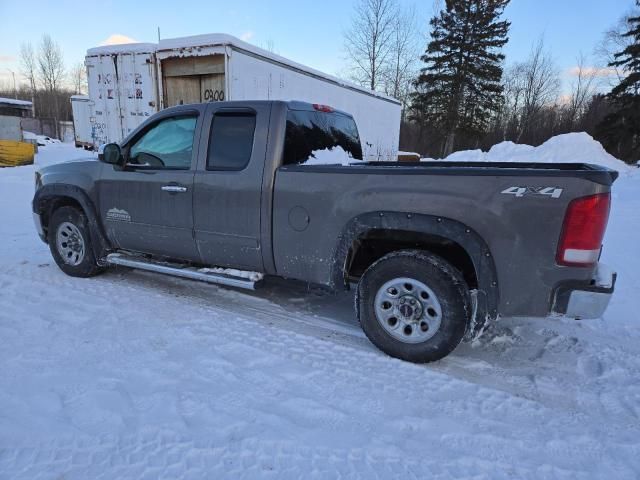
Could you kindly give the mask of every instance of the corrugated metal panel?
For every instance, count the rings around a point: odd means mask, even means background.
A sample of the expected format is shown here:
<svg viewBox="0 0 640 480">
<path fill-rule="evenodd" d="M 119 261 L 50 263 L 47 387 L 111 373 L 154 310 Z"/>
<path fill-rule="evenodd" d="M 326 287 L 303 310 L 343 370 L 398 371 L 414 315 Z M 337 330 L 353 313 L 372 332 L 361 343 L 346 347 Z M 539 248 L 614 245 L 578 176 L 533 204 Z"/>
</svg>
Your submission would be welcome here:
<svg viewBox="0 0 640 480">
<path fill-rule="evenodd" d="M 6 140 L 0 140 L 0 166 L 4 167 L 11 166 L 15 166 L 32 164 L 34 160 L 34 145 L 29 143 Z"/>
</svg>

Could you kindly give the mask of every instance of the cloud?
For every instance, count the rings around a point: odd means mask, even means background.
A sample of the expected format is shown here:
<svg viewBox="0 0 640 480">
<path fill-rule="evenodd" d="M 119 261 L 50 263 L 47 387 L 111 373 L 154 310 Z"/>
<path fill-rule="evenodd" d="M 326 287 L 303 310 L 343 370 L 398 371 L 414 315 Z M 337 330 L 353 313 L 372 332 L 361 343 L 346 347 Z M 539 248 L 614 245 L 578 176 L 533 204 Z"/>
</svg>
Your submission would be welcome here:
<svg viewBox="0 0 640 480">
<path fill-rule="evenodd" d="M 107 39 L 100 43 L 101 46 L 112 45 L 124 44 L 131 43 L 136 43 L 137 40 L 122 34 L 117 33 L 110 35 Z"/>
<path fill-rule="evenodd" d="M 582 67 L 582 71 L 583 75 L 588 76 L 605 77 L 617 74 L 616 73 L 616 70 L 612 68 L 607 68 L 595 67 Z M 574 66 L 567 71 L 570 76 L 578 76 L 580 73 L 580 66 Z"/>
<path fill-rule="evenodd" d="M 247 42 L 251 40 L 254 36 L 254 32 L 252 31 L 246 31 L 240 35 L 240 39 Z"/>
<path fill-rule="evenodd" d="M 558 97 L 558 103 L 561 105 L 568 105 L 571 101 L 573 97 L 569 94 L 563 94 Z"/>
<path fill-rule="evenodd" d="M 16 61 L 16 57 L 9 55 L 0 55 L 0 63 L 11 63 L 15 61 Z"/>
</svg>

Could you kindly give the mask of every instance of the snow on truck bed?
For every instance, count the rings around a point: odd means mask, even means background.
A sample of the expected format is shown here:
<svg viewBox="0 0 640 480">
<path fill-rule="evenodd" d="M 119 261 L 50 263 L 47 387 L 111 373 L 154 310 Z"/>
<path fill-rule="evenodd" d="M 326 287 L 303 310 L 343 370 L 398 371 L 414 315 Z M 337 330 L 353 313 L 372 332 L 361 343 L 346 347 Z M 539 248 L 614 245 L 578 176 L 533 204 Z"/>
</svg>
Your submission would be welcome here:
<svg viewBox="0 0 640 480">
<path fill-rule="evenodd" d="M 461 345 L 452 355 L 433 365 L 417 366 L 386 357 L 365 339 L 352 312 L 353 299 L 349 293 L 337 295 L 271 281 L 260 291 L 244 292 L 126 269 L 115 269 L 91 280 L 67 277 L 54 265 L 47 248 L 36 236 L 30 213 L 34 169 L 45 164 L 87 155 L 84 151 L 58 144 L 41 147 L 34 166 L 0 169 L 0 478 L 21 479 L 263 478 L 542 479 L 637 479 L 640 473 L 640 329 L 637 316 L 640 286 L 640 258 L 634 251 L 640 243 L 640 176 L 635 171 L 616 181 L 603 259 L 619 272 L 617 291 L 603 320 L 577 322 L 563 319 L 503 319 L 476 343 Z"/>
</svg>

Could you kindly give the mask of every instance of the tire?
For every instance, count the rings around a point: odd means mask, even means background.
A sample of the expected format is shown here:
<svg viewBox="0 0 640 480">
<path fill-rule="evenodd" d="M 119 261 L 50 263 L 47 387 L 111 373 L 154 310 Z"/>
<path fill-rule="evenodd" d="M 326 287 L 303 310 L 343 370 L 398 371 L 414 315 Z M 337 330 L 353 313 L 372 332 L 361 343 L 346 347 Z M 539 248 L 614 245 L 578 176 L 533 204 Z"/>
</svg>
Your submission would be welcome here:
<svg viewBox="0 0 640 480">
<path fill-rule="evenodd" d="M 460 272 L 439 256 L 421 250 L 404 250 L 387 254 L 368 268 L 359 282 L 356 301 L 358 319 L 366 335 L 373 344 L 390 356 L 416 363 L 432 362 L 443 358 L 453 351 L 461 341 L 469 324 L 471 308 L 469 289 Z"/>
<path fill-rule="evenodd" d="M 60 269 L 67 275 L 84 278 L 95 276 L 104 270 L 97 264 L 92 247 L 89 227 L 87 219 L 83 212 L 74 207 L 65 206 L 55 210 L 50 218 L 48 232 L 48 242 L 52 256 Z"/>
</svg>

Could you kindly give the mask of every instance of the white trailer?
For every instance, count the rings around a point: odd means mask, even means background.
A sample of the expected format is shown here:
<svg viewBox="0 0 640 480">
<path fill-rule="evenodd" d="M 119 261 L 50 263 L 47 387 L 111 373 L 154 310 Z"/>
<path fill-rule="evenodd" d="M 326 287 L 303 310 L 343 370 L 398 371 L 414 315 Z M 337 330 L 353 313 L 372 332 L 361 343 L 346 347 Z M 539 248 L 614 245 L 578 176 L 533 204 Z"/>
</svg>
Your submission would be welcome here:
<svg viewBox="0 0 640 480">
<path fill-rule="evenodd" d="M 96 145 L 120 141 L 147 118 L 158 111 L 158 106 L 155 58 L 156 45 L 148 43 L 129 44 L 106 46 L 89 49 L 85 61 L 87 69 L 89 96 L 94 105 L 92 115 L 92 136 Z"/>
<path fill-rule="evenodd" d="M 401 105 L 398 100 L 336 78 L 249 44 L 229 35 L 221 34 L 210 34 L 164 40 L 160 41 L 156 52 L 161 108 L 183 103 L 226 100 L 297 100 L 325 104 L 352 114 L 358 126 L 365 156 L 370 159 L 390 160 L 395 159 L 398 149 L 401 113 Z"/>
<path fill-rule="evenodd" d="M 81 147 L 87 149 L 93 149 L 94 144 L 92 136 L 92 124 L 91 119 L 93 118 L 92 111 L 92 103 L 88 95 L 73 95 L 70 97 L 73 119 L 74 141 L 76 147 Z"/>
<path fill-rule="evenodd" d="M 97 144 L 120 140 L 148 116 L 158 110 L 180 104 L 229 100 L 297 100 L 328 105 L 352 114 L 358 126 L 364 153 L 368 160 L 395 160 L 398 149 L 401 111 L 401 105 L 398 100 L 339 79 L 284 58 L 225 34 L 211 34 L 162 40 L 157 44 L 133 44 L 89 49 L 86 61 L 89 73 L 89 90 L 92 100 L 96 101 L 96 119 L 101 126 Z M 131 65 L 143 74 L 140 87 L 144 101 L 134 105 L 126 87 L 122 87 L 123 72 L 131 71 Z M 149 67 L 149 63 L 155 63 L 155 70 Z"/>
</svg>

